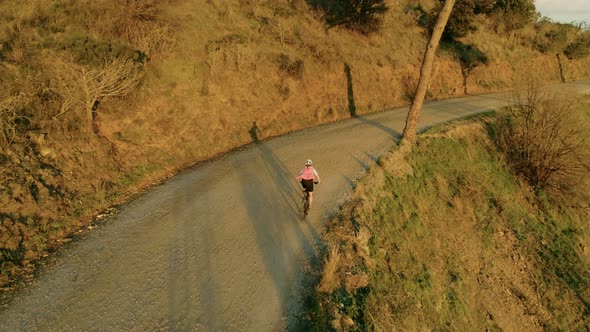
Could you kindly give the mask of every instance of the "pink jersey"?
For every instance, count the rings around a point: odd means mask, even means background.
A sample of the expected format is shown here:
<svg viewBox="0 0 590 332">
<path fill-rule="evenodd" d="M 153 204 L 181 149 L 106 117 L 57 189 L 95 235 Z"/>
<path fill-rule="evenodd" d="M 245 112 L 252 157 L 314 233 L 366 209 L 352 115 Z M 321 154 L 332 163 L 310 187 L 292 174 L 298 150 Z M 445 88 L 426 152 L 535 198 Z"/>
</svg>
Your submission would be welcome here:
<svg viewBox="0 0 590 332">
<path fill-rule="evenodd" d="M 307 167 L 304 167 L 302 171 L 301 172 L 299 177 L 305 180 L 313 180 L 314 178 L 314 176 L 319 177 L 319 176 L 316 170 L 311 166 Z"/>
</svg>

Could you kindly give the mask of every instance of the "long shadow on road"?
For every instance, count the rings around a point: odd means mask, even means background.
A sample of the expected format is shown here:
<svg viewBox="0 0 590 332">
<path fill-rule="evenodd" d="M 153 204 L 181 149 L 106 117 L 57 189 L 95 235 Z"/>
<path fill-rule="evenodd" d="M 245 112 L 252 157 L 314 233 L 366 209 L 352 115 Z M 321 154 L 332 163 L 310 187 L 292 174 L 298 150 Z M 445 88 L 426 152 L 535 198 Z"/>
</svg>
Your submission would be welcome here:
<svg viewBox="0 0 590 332">
<path fill-rule="evenodd" d="M 354 89 L 351 66 L 347 63 L 344 63 L 344 70 L 346 78 L 347 84 L 347 92 L 348 110 L 350 114 L 351 118 L 355 119 L 361 122 L 374 127 L 380 129 L 394 138 L 398 138 L 402 135 L 394 130 L 386 126 L 379 122 L 358 115 L 356 105 L 354 91 Z"/>
<path fill-rule="evenodd" d="M 217 315 L 219 307 L 215 294 L 220 290 L 212 273 L 214 264 L 210 255 L 212 248 L 212 242 L 215 238 L 210 223 L 203 221 L 212 219 L 209 208 L 211 203 L 207 195 L 202 195 L 201 190 L 202 182 L 197 180 L 191 183 L 189 188 L 184 187 L 176 193 L 175 209 L 171 215 L 166 216 L 163 221 L 171 224 L 178 223 L 174 228 L 173 241 L 168 242 L 167 247 L 160 248 L 165 252 L 168 268 L 168 285 L 167 304 L 168 308 L 167 327 L 169 331 L 186 330 L 191 330 L 199 326 L 214 330 L 224 329 L 222 320 Z M 195 316 L 195 312 L 200 312 L 199 316 Z M 202 213 L 195 213 L 198 209 Z"/>
<path fill-rule="evenodd" d="M 318 256 L 315 243 L 320 238 L 308 223 L 299 219 L 299 206 L 302 194 L 295 180 L 294 175 L 265 143 L 255 140 L 256 149 L 258 153 L 256 162 L 249 165 L 239 165 L 240 176 L 243 200 L 247 208 L 248 216 L 254 227 L 257 244 L 261 254 L 266 273 L 270 277 L 275 293 L 271 300 L 279 305 L 280 317 L 286 317 L 283 328 L 290 330 L 297 329 L 297 324 L 300 319 L 302 300 L 300 296 L 306 281 L 302 269 L 317 262 Z M 299 253 L 304 253 L 302 257 Z"/>
</svg>

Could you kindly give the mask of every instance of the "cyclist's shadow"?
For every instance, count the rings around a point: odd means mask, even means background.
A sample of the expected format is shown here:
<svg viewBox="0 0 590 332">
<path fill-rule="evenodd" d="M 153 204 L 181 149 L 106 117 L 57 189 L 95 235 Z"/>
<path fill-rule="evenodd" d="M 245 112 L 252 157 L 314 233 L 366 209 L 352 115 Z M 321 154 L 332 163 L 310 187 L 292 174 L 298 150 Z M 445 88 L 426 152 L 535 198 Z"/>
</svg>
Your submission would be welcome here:
<svg viewBox="0 0 590 332">
<path fill-rule="evenodd" d="M 294 179 L 294 176 L 285 165 L 266 144 L 259 140 L 258 135 L 259 129 L 255 120 L 252 127 L 249 132 L 257 149 L 259 150 L 265 166 L 267 170 L 275 182 L 284 201 L 292 212 L 298 217 L 302 197 L 301 190 Z"/>
<path fill-rule="evenodd" d="M 255 143 L 257 148 L 259 151 L 267 170 L 271 175 L 277 186 L 283 200 L 293 214 L 299 216 L 299 212 L 302 199 L 302 189 L 298 186 L 293 174 L 288 169 L 276 156 L 272 150 L 265 144 L 259 141 Z"/>
<path fill-rule="evenodd" d="M 294 175 L 277 156 L 268 145 L 258 139 L 258 129 L 255 122 L 249 132 L 254 141 L 254 147 L 250 153 L 245 154 L 244 159 L 238 160 L 236 164 L 242 184 L 241 188 L 246 209 L 253 227 L 266 272 L 271 278 L 275 290 L 282 315 L 287 318 L 287 330 L 295 329 L 302 314 L 299 310 L 304 307 L 301 295 L 306 290 L 302 285 L 307 284 L 309 276 L 305 272 L 308 266 L 317 264 L 318 257 L 317 250 L 318 235 L 309 223 L 302 223 L 299 218 L 303 193 L 298 185 Z"/>
</svg>

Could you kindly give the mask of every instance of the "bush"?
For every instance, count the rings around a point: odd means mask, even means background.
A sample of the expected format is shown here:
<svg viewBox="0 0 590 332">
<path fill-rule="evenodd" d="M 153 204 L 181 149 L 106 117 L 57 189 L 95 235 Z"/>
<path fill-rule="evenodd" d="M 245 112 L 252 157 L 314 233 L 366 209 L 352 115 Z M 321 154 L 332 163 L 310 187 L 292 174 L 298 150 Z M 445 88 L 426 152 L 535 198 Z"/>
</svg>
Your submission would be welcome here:
<svg viewBox="0 0 590 332">
<path fill-rule="evenodd" d="M 473 45 L 468 45 L 458 42 L 455 45 L 456 56 L 460 63 L 463 71 L 469 74 L 473 69 L 481 64 L 488 64 L 488 58 L 486 54 L 475 46 Z"/>
<path fill-rule="evenodd" d="M 471 32 L 477 30 L 474 24 L 475 14 L 475 0 L 458 0 L 455 4 L 453 8 L 442 37 L 445 40 L 455 40 L 453 39 L 464 37 Z M 443 0 L 439 0 L 439 4 L 431 12 L 427 21 L 427 26 L 431 33 L 433 29 L 440 11 L 444 2 Z"/>
<path fill-rule="evenodd" d="M 524 95 L 520 94 L 515 95 L 513 104 L 505 115 L 499 119 L 494 130 L 495 139 L 500 148 L 506 153 L 509 162 L 516 173 L 522 176 L 536 189 L 552 188 L 561 191 L 580 182 L 586 170 L 587 152 L 586 137 L 579 121 L 575 120 L 574 113 L 575 103 L 564 98 L 549 98 L 543 95 L 538 88 L 533 86 L 528 89 Z"/>
<path fill-rule="evenodd" d="M 534 0 L 497 0 L 494 5 L 494 10 L 496 13 L 501 14 L 501 18 L 504 22 L 507 30 L 514 30 L 522 28 L 528 24 L 535 22 L 538 16 L 534 2 Z"/>
<path fill-rule="evenodd" d="M 299 59 L 295 60 L 296 61 L 291 61 L 289 56 L 283 53 L 276 57 L 276 62 L 280 70 L 290 76 L 296 79 L 302 79 L 304 70 L 304 64 L 303 60 Z"/>
<path fill-rule="evenodd" d="M 481 65 L 487 65 L 489 60 L 487 55 L 480 49 L 473 45 L 465 44 L 456 40 L 441 42 L 441 48 L 448 50 L 459 63 L 461 68 L 461 72 L 463 77 L 464 93 L 468 93 L 467 88 L 467 80 L 472 71 L 477 67 Z"/>
<path fill-rule="evenodd" d="M 382 20 L 379 15 L 384 14 L 388 9 L 385 0 L 308 0 L 311 5 L 324 11 L 326 15 L 328 25 L 333 26 L 337 26 L 341 25 L 358 32 L 365 34 L 376 32 L 380 29 Z"/>
<path fill-rule="evenodd" d="M 0 147 L 11 145 L 16 140 L 23 136 L 30 126 L 31 122 L 30 118 L 25 113 L 24 106 L 27 102 L 28 97 L 23 94 L 21 94 L 14 96 L 0 96 Z"/>
<path fill-rule="evenodd" d="M 79 64 L 99 66 L 103 64 L 105 59 L 122 58 L 131 58 L 134 50 L 130 46 L 123 43 L 97 39 L 85 33 L 75 33 L 58 39 L 48 40 L 44 43 L 46 47 L 69 52 L 73 57 L 75 62 Z"/>
<path fill-rule="evenodd" d="M 571 43 L 564 49 L 564 53 L 570 60 L 583 58 L 590 55 L 590 31 L 586 31 L 586 32 L 580 35 Z"/>
<path fill-rule="evenodd" d="M 538 50 L 543 53 L 557 53 L 561 52 L 564 48 L 567 42 L 567 30 L 558 26 L 556 28 L 539 34 L 535 36 L 534 43 L 534 48 Z"/>
</svg>

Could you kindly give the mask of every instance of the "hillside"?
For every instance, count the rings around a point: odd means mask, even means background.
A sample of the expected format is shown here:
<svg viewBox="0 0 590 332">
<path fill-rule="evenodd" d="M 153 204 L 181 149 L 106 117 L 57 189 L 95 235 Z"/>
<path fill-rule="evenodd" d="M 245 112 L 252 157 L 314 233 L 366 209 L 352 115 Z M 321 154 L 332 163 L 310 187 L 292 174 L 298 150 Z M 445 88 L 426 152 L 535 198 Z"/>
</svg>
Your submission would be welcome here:
<svg viewBox="0 0 590 332">
<path fill-rule="evenodd" d="M 588 326 L 590 302 L 589 286 L 590 274 L 589 235 L 590 205 L 588 168 L 589 154 L 587 130 L 590 119 L 590 100 L 587 96 L 580 108 L 580 117 L 576 117 L 586 141 L 579 154 L 586 164 L 585 169 L 563 175 L 570 178 L 562 189 L 537 189 L 521 176 L 515 175 L 511 160 L 496 144 L 498 123 L 504 113 L 487 116 L 435 128 L 421 136 L 412 152 L 396 148 L 388 155 L 381 157 L 365 178 L 360 180 L 351 199 L 328 225 L 324 235 L 330 251 L 316 290 L 316 301 L 310 315 L 318 330 L 359 331 L 453 330 L 530 331 L 584 330 Z"/>
<path fill-rule="evenodd" d="M 415 86 L 426 38 L 425 29 L 417 24 L 417 14 L 405 5 L 415 2 L 389 1 L 380 31 L 367 36 L 338 26 L 327 28 L 322 12 L 303 1 L 247 1 L 231 2 L 211 0 L 59 1 L 5 1 L 0 4 L 0 110 L 2 130 L 0 137 L 0 263 L 0 285 L 35 269 L 35 261 L 89 228 L 94 217 L 111 206 L 127 201 L 133 194 L 187 166 L 252 142 L 251 130 L 255 124 L 262 139 L 329 122 L 408 104 Z M 488 54 L 489 64 L 475 68 L 469 77 L 469 94 L 513 88 L 526 76 L 549 82 L 560 80 L 556 57 L 531 48 L 536 29 L 529 27 L 513 31 L 485 29 L 491 18 L 478 18 L 482 29 L 464 38 Z M 462 68 L 452 55 L 443 49 L 438 55 L 429 98 L 457 96 L 463 94 Z M 590 59 L 567 61 L 564 69 L 568 80 L 590 77 Z M 353 93 L 355 105 L 348 104 Z"/>
</svg>

